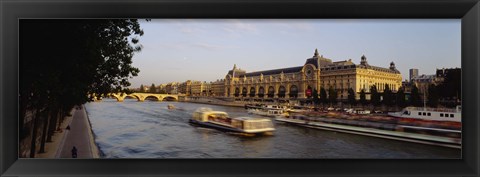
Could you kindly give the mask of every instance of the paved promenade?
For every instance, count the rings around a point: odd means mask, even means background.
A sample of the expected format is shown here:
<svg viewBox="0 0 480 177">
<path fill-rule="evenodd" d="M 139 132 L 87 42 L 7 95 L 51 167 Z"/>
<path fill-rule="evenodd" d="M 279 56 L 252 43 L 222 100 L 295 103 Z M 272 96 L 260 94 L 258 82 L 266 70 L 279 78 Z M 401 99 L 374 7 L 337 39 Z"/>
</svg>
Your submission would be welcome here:
<svg viewBox="0 0 480 177">
<path fill-rule="evenodd" d="M 60 143 L 60 148 L 58 149 L 59 153 L 56 154 L 57 158 L 72 158 L 71 151 L 74 145 L 77 150 L 77 158 L 99 158 L 98 148 L 96 146 L 94 142 L 93 136 L 89 122 L 87 117 L 87 113 L 82 105 L 82 109 L 78 110 L 74 110 L 73 118 L 70 124 L 70 130 L 65 130 L 69 132 L 67 132 L 65 137 L 64 142 Z"/>
</svg>

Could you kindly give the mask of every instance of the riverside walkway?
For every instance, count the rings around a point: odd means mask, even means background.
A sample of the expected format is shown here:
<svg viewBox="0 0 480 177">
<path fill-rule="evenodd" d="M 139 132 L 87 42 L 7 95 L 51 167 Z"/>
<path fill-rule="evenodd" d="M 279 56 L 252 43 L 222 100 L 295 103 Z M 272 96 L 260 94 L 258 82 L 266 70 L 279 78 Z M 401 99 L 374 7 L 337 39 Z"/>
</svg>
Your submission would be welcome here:
<svg viewBox="0 0 480 177">
<path fill-rule="evenodd" d="M 86 111 L 82 105 L 81 109 L 74 110 L 73 117 L 70 124 L 70 130 L 65 130 L 67 131 L 64 138 L 61 143 L 56 155 L 56 158 L 72 158 L 72 153 L 71 151 L 74 145 L 77 150 L 77 158 L 99 158 L 98 148 L 96 147 L 90 125 L 87 115 Z"/>
</svg>

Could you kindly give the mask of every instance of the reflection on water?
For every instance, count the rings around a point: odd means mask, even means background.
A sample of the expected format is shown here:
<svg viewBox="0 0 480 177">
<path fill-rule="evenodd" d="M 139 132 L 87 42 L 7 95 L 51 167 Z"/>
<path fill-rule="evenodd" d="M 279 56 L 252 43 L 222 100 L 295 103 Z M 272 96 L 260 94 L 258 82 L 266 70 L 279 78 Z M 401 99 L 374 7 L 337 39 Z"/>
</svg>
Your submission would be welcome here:
<svg viewBox="0 0 480 177">
<path fill-rule="evenodd" d="M 214 110 L 224 111 L 233 117 L 250 115 L 242 108 L 179 102 L 155 102 L 151 101 L 139 102 L 133 99 L 127 99 L 122 103 L 112 99 L 106 99 L 101 102 L 93 102 L 85 105 L 96 137 L 95 140 L 103 154 L 103 158 L 376 158 L 456 158 L 460 158 L 460 150 L 370 137 L 312 129 L 274 122 L 276 130 L 273 136 L 245 137 L 212 129 L 193 126 L 187 123 L 192 114 L 198 107 L 210 107 Z M 167 105 L 172 103 L 177 109 L 168 110 Z"/>
</svg>

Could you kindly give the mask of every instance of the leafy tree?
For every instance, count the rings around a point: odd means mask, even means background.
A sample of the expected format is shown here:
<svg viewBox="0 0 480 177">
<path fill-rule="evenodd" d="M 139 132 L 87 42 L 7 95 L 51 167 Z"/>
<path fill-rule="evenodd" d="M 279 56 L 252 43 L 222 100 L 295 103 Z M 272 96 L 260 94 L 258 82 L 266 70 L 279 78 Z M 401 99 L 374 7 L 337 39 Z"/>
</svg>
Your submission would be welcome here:
<svg viewBox="0 0 480 177">
<path fill-rule="evenodd" d="M 389 108 L 389 107 L 393 105 L 394 98 L 393 95 L 392 91 L 390 89 L 388 84 L 385 84 L 385 88 L 383 94 L 383 104 L 387 106 L 387 111 Z"/>
<path fill-rule="evenodd" d="M 143 85 L 144 84 L 141 84 L 139 92 L 142 93 L 143 93 L 145 89 Z"/>
<path fill-rule="evenodd" d="M 373 104 L 374 108 L 380 104 L 380 95 L 375 85 L 373 85 L 370 87 L 371 95 L 371 103 Z"/>
<path fill-rule="evenodd" d="M 348 103 L 352 106 L 356 105 L 355 92 L 352 88 L 349 88 L 348 91 Z"/>
<path fill-rule="evenodd" d="M 131 65 L 133 53 L 141 51 L 138 38 L 143 33 L 137 20 L 123 19 L 99 19 L 97 20 L 22 20 L 19 24 L 20 81 L 19 94 L 21 119 L 19 125 L 21 137 L 27 137 L 32 132 L 30 151 L 30 157 L 35 157 L 36 138 L 41 135 L 40 152 L 44 151 L 45 142 L 51 140 L 51 136 L 55 133 L 56 126 L 63 120 L 64 113 L 70 110 L 76 105 L 80 105 L 90 101 L 95 97 L 106 97 L 108 93 L 124 92 L 129 85 L 128 79 L 138 75 L 139 70 Z M 24 132 L 24 119 L 26 111 L 35 112 L 33 129 Z"/>
<path fill-rule="evenodd" d="M 312 98 L 315 105 L 318 105 L 320 102 L 319 96 L 317 90 L 315 89 L 313 89 Z"/>
<path fill-rule="evenodd" d="M 413 85 L 412 87 L 410 100 L 409 105 L 411 105 L 419 107 L 422 105 L 420 96 L 418 88 L 417 89 L 416 85 Z"/>
<path fill-rule="evenodd" d="M 405 97 L 404 88 L 402 87 L 401 86 L 397 92 L 396 97 L 396 105 L 402 107 L 402 108 L 406 106 L 406 102 Z"/>
<path fill-rule="evenodd" d="M 337 92 L 338 91 L 334 90 L 331 86 L 329 89 L 329 101 L 331 104 L 335 104 L 337 101 L 337 96 L 338 98 Z"/>
<path fill-rule="evenodd" d="M 150 91 L 148 92 L 152 93 L 156 93 L 157 92 L 156 89 L 155 84 L 152 83 L 151 88 L 150 86 Z"/>
<path fill-rule="evenodd" d="M 363 106 L 367 105 L 366 94 L 364 89 L 362 89 L 360 93 L 360 102 L 362 105 Z"/>
<path fill-rule="evenodd" d="M 455 98 L 461 99 L 461 69 L 449 69 L 449 71 L 445 74 L 444 79 L 444 81 L 438 85 L 438 95 L 440 98 L 449 99 Z"/>
<path fill-rule="evenodd" d="M 326 90 L 322 87 L 321 86 L 320 93 L 320 102 L 324 105 L 328 103 L 327 95 Z"/>
<path fill-rule="evenodd" d="M 432 84 L 428 87 L 428 100 L 427 104 L 431 107 L 436 107 L 438 106 L 439 96 L 438 90 L 436 86 Z"/>
</svg>

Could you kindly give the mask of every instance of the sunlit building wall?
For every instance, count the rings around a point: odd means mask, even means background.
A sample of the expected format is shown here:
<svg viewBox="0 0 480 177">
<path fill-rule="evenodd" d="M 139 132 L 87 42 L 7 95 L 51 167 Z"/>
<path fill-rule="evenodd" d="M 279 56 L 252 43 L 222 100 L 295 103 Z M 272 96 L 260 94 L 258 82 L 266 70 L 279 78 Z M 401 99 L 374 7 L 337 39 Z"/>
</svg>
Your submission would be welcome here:
<svg viewBox="0 0 480 177">
<path fill-rule="evenodd" d="M 361 57 L 360 64 L 355 64 L 351 59 L 342 61 L 332 62 L 332 60 L 324 57 L 315 50 L 313 58 L 308 58 L 303 66 L 253 72 L 248 73 L 234 65 L 233 69 L 229 71 L 225 77 L 224 96 L 233 97 L 276 98 L 297 98 L 304 99 L 312 96 L 313 89 L 319 92 L 322 87 L 328 91 L 329 87 L 335 89 L 338 94 L 338 99 L 346 99 L 348 96 L 348 89 L 351 88 L 356 92 L 357 99 L 359 99 L 359 93 L 363 88 L 366 93 L 370 92 L 370 86 L 375 85 L 379 92 L 383 92 L 386 84 L 394 91 L 398 90 L 402 83 L 402 77 L 400 73 L 396 68 L 392 61 L 389 67 L 385 68 L 369 65 L 365 56 Z"/>
</svg>

